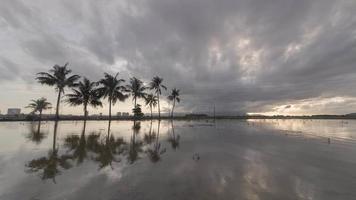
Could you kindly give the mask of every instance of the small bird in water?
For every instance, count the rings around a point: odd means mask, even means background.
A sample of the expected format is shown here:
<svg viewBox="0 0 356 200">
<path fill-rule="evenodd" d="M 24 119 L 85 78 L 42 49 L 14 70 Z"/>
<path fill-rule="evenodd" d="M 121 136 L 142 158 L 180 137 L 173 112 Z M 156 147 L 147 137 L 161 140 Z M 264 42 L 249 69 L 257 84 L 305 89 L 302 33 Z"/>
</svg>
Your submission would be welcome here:
<svg viewBox="0 0 356 200">
<path fill-rule="evenodd" d="M 193 154 L 193 160 L 197 161 L 200 160 L 200 157 L 198 153 L 194 153 L 196 154 Z"/>
</svg>

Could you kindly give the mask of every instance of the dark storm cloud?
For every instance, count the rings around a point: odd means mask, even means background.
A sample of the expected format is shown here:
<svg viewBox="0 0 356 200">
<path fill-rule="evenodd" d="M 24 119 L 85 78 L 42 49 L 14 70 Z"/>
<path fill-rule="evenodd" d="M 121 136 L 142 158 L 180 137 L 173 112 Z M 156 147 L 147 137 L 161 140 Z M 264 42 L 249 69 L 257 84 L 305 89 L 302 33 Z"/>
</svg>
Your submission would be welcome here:
<svg viewBox="0 0 356 200">
<path fill-rule="evenodd" d="M 307 0 L 193 0 L 105 1 L 62 1 L 58 2 L 36 1 L 29 3 L 16 0 L 5 0 L 0 7 L 0 17 L 7 28 L 15 34 L 11 38 L 19 43 L 18 50 L 37 62 L 39 66 L 33 66 L 32 71 L 46 68 L 56 63 L 61 64 L 69 61 L 74 71 L 93 78 L 99 78 L 103 71 L 119 71 L 148 80 L 155 75 L 163 76 L 168 87 L 177 87 L 181 89 L 183 101 L 182 107 L 188 110 L 207 110 L 215 103 L 220 111 L 239 112 L 257 112 L 271 109 L 272 105 L 313 98 L 343 96 L 356 97 L 356 90 L 352 89 L 356 82 L 356 5 L 355 1 Z M 3 74 L 0 79 L 6 79 Z"/>
<path fill-rule="evenodd" d="M 16 78 L 19 73 L 19 66 L 15 63 L 8 59 L 0 56 L 0 82 L 3 80 L 11 80 Z"/>
</svg>

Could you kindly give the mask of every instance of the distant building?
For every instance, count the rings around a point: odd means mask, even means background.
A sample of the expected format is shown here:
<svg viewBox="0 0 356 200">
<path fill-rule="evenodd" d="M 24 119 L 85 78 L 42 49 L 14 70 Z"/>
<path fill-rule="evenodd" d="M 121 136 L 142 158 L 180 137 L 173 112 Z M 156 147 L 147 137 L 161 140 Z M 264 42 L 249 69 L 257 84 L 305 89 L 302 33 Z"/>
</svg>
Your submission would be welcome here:
<svg viewBox="0 0 356 200">
<path fill-rule="evenodd" d="M 117 112 L 117 116 L 122 116 L 122 113 L 121 112 Z"/>
<path fill-rule="evenodd" d="M 21 109 L 17 108 L 9 108 L 7 112 L 7 115 L 20 115 L 21 113 Z"/>
<path fill-rule="evenodd" d="M 129 113 L 128 112 L 124 112 L 123 111 L 122 116 L 129 116 Z"/>
</svg>

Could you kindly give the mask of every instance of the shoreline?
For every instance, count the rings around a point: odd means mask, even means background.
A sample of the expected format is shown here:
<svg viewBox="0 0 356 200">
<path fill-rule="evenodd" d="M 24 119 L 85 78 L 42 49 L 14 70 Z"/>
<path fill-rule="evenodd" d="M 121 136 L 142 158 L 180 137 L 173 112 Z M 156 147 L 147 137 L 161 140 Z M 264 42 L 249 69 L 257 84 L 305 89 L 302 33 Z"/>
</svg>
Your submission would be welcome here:
<svg viewBox="0 0 356 200">
<path fill-rule="evenodd" d="M 210 116 L 200 116 L 196 117 L 188 116 L 177 116 L 173 118 L 165 116 L 160 118 L 158 117 L 152 117 L 148 116 L 135 119 L 136 118 L 132 116 L 126 117 L 112 117 L 111 121 L 131 121 L 135 120 L 139 121 L 154 120 L 225 120 L 223 119 L 230 120 L 228 119 L 235 120 L 262 119 L 278 119 L 287 120 L 291 119 L 314 120 L 356 120 L 356 116 L 334 115 L 316 115 L 314 116 L 214 116 L 216 117 Z M 63 116 L 57 120 L 53 117 L 42 118 L 41 121 L 84 121 L 84 116 Z M 0 122 L 33 121 L 39 121 L 39 119 L 29 118 L 24 117 L 20 119 L 18 118 L 6 118 L 0 119 Z M 106 115 L 101 117 L 89 117 L 85 120 L 89 121 L 108 121 L 109 119 Z"/>
</svg>

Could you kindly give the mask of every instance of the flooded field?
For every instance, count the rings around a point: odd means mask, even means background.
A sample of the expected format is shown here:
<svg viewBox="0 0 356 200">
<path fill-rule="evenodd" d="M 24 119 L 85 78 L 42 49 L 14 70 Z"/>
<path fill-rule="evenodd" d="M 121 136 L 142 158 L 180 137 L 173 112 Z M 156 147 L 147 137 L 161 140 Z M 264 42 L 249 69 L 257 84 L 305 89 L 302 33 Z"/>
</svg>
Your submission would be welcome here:
<svg viewBox="0 0 356 200">
<path fill-rule="evenodd" d="M 336 199 L 356 199 L 356 121 L 328 120 L 253 120 L 179 121 L 113 121 L 108 132 L 108 121 L 89 121 L 85 124 L 81 121 L 45 122 L 39 123 L 21 122 L 0 122 L 0 200 L 27 199 L 51 200 L 56 199 L 156 199 L 200 199 L 204 200 L 229 199 L 311 199 L 315 200 Z"/>
</svg>

